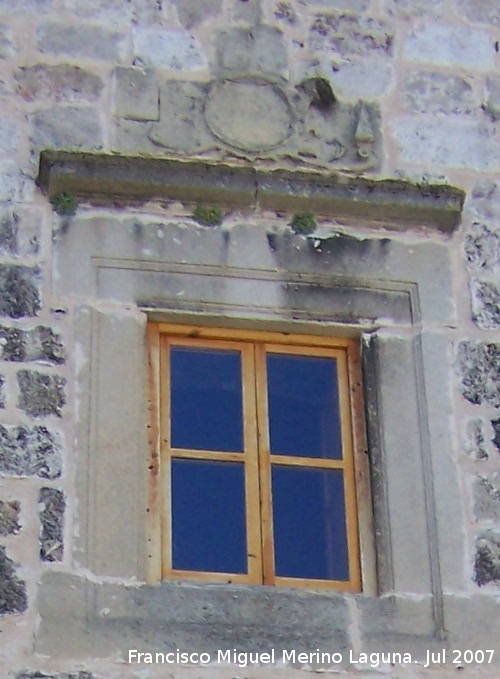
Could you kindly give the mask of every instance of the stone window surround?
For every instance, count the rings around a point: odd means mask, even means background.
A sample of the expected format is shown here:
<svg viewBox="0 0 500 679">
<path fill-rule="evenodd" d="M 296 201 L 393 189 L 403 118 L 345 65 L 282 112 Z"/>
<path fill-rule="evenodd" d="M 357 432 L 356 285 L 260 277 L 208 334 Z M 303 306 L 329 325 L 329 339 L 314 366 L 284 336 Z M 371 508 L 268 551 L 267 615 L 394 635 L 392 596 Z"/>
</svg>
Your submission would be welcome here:
<svg viewBox="0 0 500 679">
<path fill-rule="evenodd" d="M 228 234 L 218 229 L 166 224 L 170 250 L 151 249 L 155 231 L 127 216 L 77 218 L 61 232 L 55 246 L 54 297 L 76 301 L 75 316 L 81 365 L 77 380 L 78 405 L 76 454 L 79 536 L 74 560 L 95 575 L 87 578 L 61 572 L 46 573 L 40 591 L 41 622 L 36 650 L 51 655 L 111 655 L 129 648 L 164 650 L 171 648 L 266 650 L 271 646 L 304 649 L 353 647 L 349 631 L 354 621 L 361 626 L 363 650 L 395 649 L 422 651 L 435 645 L 441 647 L 446 623 L 446 591 L 462 587 L 456 564 L 464 555 L 460 522 L 450 527 L 450 517 L 461 515 L 458 481 L 448 451 L 451 446 L 446 419 L 451 413 L 451 392 L 447 370 L 448 343 L 444 329 L 456 324 L 447 244 L 421 241 L 410 246 L 395 240 L 336 235 L 314 248 L 312 239 L 241 225 Z M 145 544 L 148 477 L 144 456 L 147 445 L 145 330 L 148 319 L 219 325 L 221 313 L 227 326 L 326 334 L 343 332 L 363 338 L 367 418 L 372 475 L 379 596 L 307 593 L 269 588 L 181 585 L 172 582 L 146 586 Z M 52 195 L 76 182 L 74 169 L 68 176 L 57 162 L 41 172 L 41 185 Z M 425 196 L 412 213 L 441 229 L 444 223 L 430 215 Z M 396 205 L 390 221 L 400 222 L 406 210 Z M 367 220 L 375 218 L 368 196 L 364 207 Z M 84 178 L 89 168 L 88 155 L 78 167 Z M 297 197 L 292 186 L 290 202 L 293 212 Z M 405 414 L 393 409 L 405 402 Z"/>
</svg>

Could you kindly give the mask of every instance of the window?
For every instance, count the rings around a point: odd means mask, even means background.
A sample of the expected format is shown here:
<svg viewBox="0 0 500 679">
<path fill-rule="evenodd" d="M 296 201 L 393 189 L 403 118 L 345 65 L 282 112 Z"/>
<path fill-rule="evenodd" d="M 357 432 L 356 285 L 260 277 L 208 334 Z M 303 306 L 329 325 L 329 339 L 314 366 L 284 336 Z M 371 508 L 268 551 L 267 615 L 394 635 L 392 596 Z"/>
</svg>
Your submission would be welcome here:
<svg viewBox="0 0 500 679">
<path fill-rule="evenodd" d="M 356 498 L 353 458 L 352 412 L 349 362 L 356 345 L 352 340 L 211 329 L 155 324 L 151 331 L 157 351 L 159 428 L 160 432 L 161 552 L 161 571 L 163 579 L 189 579 L 222 582 L 292 586 L 327 587 L 347 591 L 360 591 L 360 574 Z"/>
</svg>

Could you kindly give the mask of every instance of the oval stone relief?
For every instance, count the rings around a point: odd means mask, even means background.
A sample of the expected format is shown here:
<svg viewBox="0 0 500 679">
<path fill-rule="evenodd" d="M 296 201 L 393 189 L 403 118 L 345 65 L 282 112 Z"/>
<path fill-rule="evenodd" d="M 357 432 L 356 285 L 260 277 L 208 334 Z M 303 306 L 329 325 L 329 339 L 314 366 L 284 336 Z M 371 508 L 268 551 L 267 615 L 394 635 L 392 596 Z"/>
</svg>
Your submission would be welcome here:
<svg viewBox="0 0 500 679">
<path fill-rule="evenodd" d="M 227 144 L 236 148 L 249 151 L 266 151 L 281 144 L 292 134 L 292 114 L 289 103 L 279 88 L 263 80 L 253 79 L 216 82 L 209 91 L 205 106 L 205 117 L 207 125 L 214 135 Z"/>
</svg>

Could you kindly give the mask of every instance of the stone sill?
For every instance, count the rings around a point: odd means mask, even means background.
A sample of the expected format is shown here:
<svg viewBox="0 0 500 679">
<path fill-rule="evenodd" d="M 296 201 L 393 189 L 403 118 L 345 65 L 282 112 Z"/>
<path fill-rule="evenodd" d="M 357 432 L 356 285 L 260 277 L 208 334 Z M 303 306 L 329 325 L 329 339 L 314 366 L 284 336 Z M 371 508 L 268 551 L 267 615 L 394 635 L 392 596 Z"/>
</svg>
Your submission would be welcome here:
<svg viewBox="0 0 500 679">
<path fill-rule="evenodd" d="M 331 218 L 353 218 L 403 229 L 409 226 L 427 226 L 443 232 L 452 232 L 459 224 L 465 193 L 458 188 L 443 184 L 421 185 L 398 179 L 371 179 L 336 173 L 328 174 L 313 172 L 256 169 L 250 166 L 233 166 L 197 161 L 56 151 L 41 151 L 38 184 L 50 198 L 63 192 L 93 202 L 126 205 L 154 200 L 175 200 L 183 202 L 234 207 L 295 212 L 309 212 Z"/>
</svg>

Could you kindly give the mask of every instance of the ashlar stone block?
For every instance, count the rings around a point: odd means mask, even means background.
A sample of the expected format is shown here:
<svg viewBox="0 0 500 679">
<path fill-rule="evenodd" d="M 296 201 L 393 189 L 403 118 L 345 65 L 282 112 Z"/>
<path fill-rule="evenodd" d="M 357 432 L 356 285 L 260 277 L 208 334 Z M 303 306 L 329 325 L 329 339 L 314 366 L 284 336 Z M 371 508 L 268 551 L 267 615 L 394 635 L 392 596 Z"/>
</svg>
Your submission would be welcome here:
<svg viewBox="0 0 500 679">
<path fill-rule="evenodd" d="M 486 81 L 486 94 L 485 109 L 494 121 L 500 120 L 500 77 L 496 76 L 489 76 Z"/>
<path fill-rule="evenodd" d="M 65 107 L 56 107 L 36 112 L 29 117 L 32 127 L 31 140 L 35 149 L 51 148 L 56 149 L 75 149 L 98 150 L 102 149 L 104 144 L 103 137 L 103 132 L 98 113 L 95 109 L 71 106 Z"/>
<path fill-rule="evenodd" d="M 72 26 L 61 23 L 45 22 L 40 25 L 36 35 L 36 45 L 39 51 L 43 53 L 80 57 L 103 61 L 119 63 L 125 58 L 127 40 L 124 34 L 107 30 L 99 26 L 80 23 L 76 26 Z"/>
<path fill-rule="evenodd" d="M 198 0 L 174 0 L 175 5 L 180 22 L 184 27 L 188 29 L 195 25 L 203 23 L 206 20 L 215 16 L 221 11 L 222 5 L 222 0 L 205 0 L 201 2 Z"/>
<path fill-rule="evenodd" d="M 159 90 L 153 70 L 144 70 L 136 68 L 117 67 L 113 73 L 113 110 L 116 115 L 127 119 L 140 121 L 159 120 Z"/>
<path fill-rule="evenodd" d="M 136 65 L 151 66 L 170 69 L 176 71 L 194 71 L 204 68 L 206 64 L 206 59 L 194 37 L 188 33 L 179 31 L 144 28 L 136 28 L 133 33 L 134 56 Z"/>
<path fill-rule="evenodd" d="M 222 31 L 216 36 L 217 56 L 218 65 L 222 76 L 232 74 L 240 75 L 244 73 L 251 75 L 257 75 L 264 74 L 286 78 L 288 74 L 288 62 L 286 49 L 282 32 L 277 28 L 264 25 L 260 25 L 249 28 L 235 28 L 228 31 Z"/>
<path fill-rule="evenodd" d="M 353 14 L 333 13 L 331 14 L 320 14 L 315 17 L 309 31 L 309 44 L 314 49 L 330 49 L 342 56 L 352 55 L 369 56 L 373 55 L 392 56 L 394 36 L 394 30 L 392 26 L 384 21 L 370 17 L 358 16 Z"/>
<path fill-rule="evenodd" d="M 402 100 L 405 108 L 414 112 L 425 113 L 471 114 L 478 105 L 475 101 L 471 85 L 463 78 L 442 73 L 425 71 L 412 71 L 403 84 L 402 93 Z"/>
<path fill-rule="evenodd" d="M 404 57 L 410 61 L 425 63 L 456 68 L 475 69 L 493 69 L 495 61 L 494 42 L 486 32 L 479 29 L 436 23 L 427 23 L 411 32 L 407 38 L 404 47 Z"/>
<path fill-rule="evenodd" d="M 18 92 L 22 99 L 30 102 L 38 100 L 73 101 L 81 101 L 94 102 L 98 100 L 104 86 L 102 79 L 98 76 L 80 67 L 67 64 L 54 65 L 39 64 L 32 66 L 24 66 L 17 69 L 14 74 Z"/>
<path fill-rule="evenodd" d="M 500 6 L 497 0 L 456 0 L 456 6 L 459 13 L 469 21 L 482 24 L 486 26 L 500 26 Z"/>
</svg>

